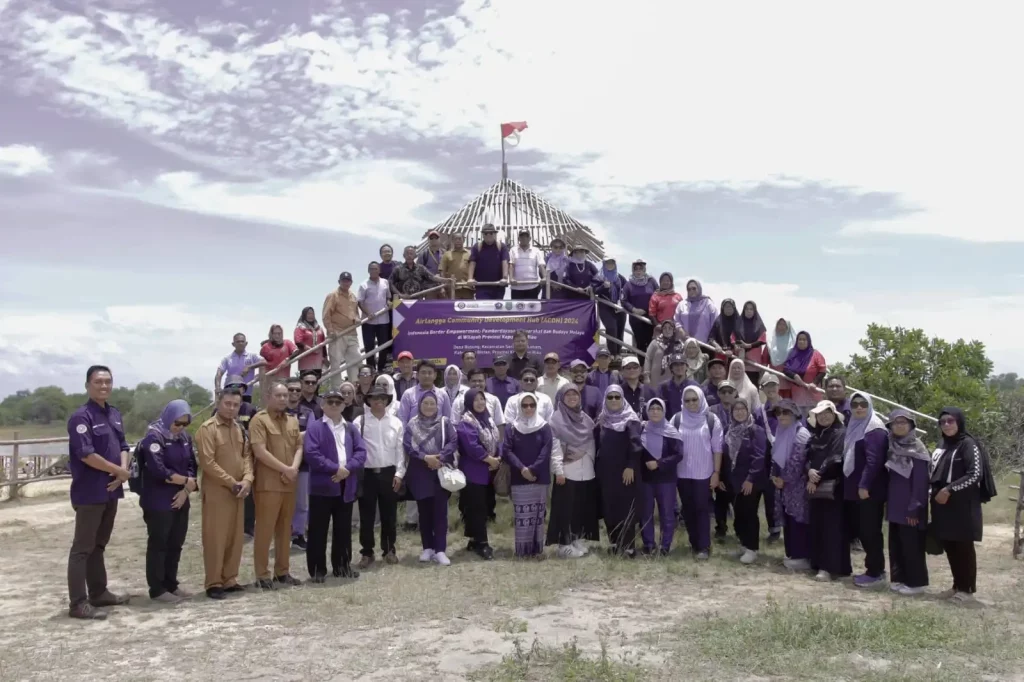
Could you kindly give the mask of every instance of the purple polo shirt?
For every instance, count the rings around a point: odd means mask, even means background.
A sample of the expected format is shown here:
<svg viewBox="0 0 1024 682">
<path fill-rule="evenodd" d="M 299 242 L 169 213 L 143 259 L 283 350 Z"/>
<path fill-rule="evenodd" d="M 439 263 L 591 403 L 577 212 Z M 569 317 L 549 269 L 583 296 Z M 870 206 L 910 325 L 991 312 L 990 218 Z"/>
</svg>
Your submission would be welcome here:
<svg viewBox="0 0 1024 682">
<path fill-rule="evenodd" d="M 104 504 L 125 497 L 122 486 L 117 487 L 112 493 L 105 487 L 113 481 L 111 475 L 91 467 L 81 460 L 91 454 L 97 454 L 113 464 L 121 466 L 121 452 L 130 450 L 125 438 L 122 417 L 117 409 L 109 405 L 103 407 L 91 400 L 74 412 L 68 420 L 67 428 L 69 439 L 69 462 L 72 478 L 70 493 L 72 505 Z"/>
<path fill-rule="evenodd" d="M 441 249 L 435 252 L 431 252 L 429 249 L 417 258 L 417 262 L 423 266 L 434 275 L 438 275 L 440 262 L 445 250 Z"/>
<path fill-rule="evenodd" d="M 226 376 L 240 375 L 247 384 L 254 380 L 255 376 L 255 369 L 251 369 L 243 374 L 243 368 L 247 365 L 252 365 L 261 362 L 262 358 L 254 353 L 248 352 L 241 354 L 234 352 L 223 358 L 218 369 Z M 252 387 L 248 386 L 244 395 L 251 395 Z"/>
<path fill-rule="evenodd" d="M 502 280 L 502 263 L 509 261 L 509 251 L 505 245 L 497 242 L 493 245 L 487 245 L 481 241 L 473 246 L 470 252 L 470 262 L 476 263 L 474 278 L 479 282 L 495 282 Z"/>
<path fill-rule="evenodd" d="M 396 261 L 393 260 L 388 262 L 379 262 L 380 270 L 380 277 L 383 279 L 388 280 L 393 272 L 396 264 Z"/>
</svg>

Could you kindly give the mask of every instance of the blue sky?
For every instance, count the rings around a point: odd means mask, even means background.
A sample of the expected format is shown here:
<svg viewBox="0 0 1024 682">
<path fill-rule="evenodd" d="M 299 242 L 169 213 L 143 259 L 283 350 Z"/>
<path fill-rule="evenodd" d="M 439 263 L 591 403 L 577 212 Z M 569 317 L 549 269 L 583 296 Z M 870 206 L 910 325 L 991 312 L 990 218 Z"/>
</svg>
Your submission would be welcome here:
<svg viewBox="0 0 1024 682">
<path fill-rule="evenodd" d="M 246 331 L 254 348 L 273 321 L 291 328 L 302 306 L 320 304 L 342 269 L 361 274 L 381 243 L 410 244 L 500 177 L 499 122 L 528 120 L 520 146 L 509 152 L 510 175 L 595 229 L 621 263 L 643 254 L 651 271 L 701 278 L 712 298 L 755 299 L 767 323 L 783 315 L 809 330 L 830 362 L 850 355 L 869 321 L 922 327 L 932 335 L 983 339 L 999 371 L 1024 372 L 1017 347 L 1024 330 L 1024 212 L 1018 201 L 1024 106 L 1012 87 L 1024 54 L 1006 5 L 945 8 L 929 3 L 737 3 L 606 3 L 528 0 L 485 2 L 199 0 L 0 0 L 0 237 L 0 394 L 50 383 L 76 390 L 89 363 L 109 362 L 122 384 L 186 374 L 208 385 L 234 331 Z"/>
</svg>

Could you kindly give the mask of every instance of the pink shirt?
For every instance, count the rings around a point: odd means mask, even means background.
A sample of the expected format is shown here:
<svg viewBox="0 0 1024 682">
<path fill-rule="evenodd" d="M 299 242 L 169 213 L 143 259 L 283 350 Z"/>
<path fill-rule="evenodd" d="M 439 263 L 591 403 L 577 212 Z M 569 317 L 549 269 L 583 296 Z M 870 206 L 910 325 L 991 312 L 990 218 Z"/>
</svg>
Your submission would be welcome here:
<svg viewBox="0 0 1024 682">
<path fill-rule="evenodd" d="M 294 331 L 293 337 L 296 345 L 302 344 L 303 348 L 303 352 L 325 340 L 325 334 L 322 328 L 318 325 L 315 332 L 304 326 L 297 326 Z M 309 369 L 313 369 L 317 370 L 322 369 L 324 359 L 323 353 L 318 351 L 298 360 L 299 372 Z"/>
<path fill-rule="evenodd" d="M 265 343 L 261 348 L 260 355 L 268 362 L 264 370 L 268 372 L 278 367 L 284 363 L 290 355 L 296 352 L 296 346 L 291 340 L 285 339 L 283 345 L 279 348 L 275 347 L 269 342 Z M 274 374 L 273 377 L 283 379 L 289 376 L 289 371 L 283 368 L 281 371 Z"/>
<path fill-rule="evenodd" d="M 801 386 L 787 382 L 787 386 L 791 388 L 792 392 L 792 399 L 799 407 L 804 407 L 816 405 L 820 401 L 824 399 L 825 395 L 823 391 L 819 392 L 812 392 L 808 391 Z M 817 379 L 826 373 L 827 367 L 825 359 L 819 351 L 815 350 L 804 374 L 802 378 L 807 384 L 814 384 Z"/>
</svg>

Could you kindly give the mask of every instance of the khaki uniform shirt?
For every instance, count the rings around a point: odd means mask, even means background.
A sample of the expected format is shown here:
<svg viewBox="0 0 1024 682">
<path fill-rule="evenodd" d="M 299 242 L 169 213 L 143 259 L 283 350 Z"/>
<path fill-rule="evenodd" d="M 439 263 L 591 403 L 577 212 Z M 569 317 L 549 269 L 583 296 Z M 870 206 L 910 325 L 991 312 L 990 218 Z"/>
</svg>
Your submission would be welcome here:
<svg viewBox="0 0 1024 682">
<path fill-rule="evenodd" d="M 453 278 L 458 282 L 463 282 L 468 280 L 470 250 L 464 249 L 457 251 L 454 250 L 445 252 L 441 260 L 440 271 L 441 277 Z"/>
<path fill-rule="evenodd" d="M 352 291 L 344 293 L 338 288 L 330 293 L 325 299 L 322 316 L 324 325 L 328 334 L 333 335 L 355 324 L 361 318 L 356 294 Z M 358 332 L 358 328 L 349 330 L 348 335 L 356 336 Z"/>
<path fill-rule="evenodd" d="M 223 420 L 218 414 L 203 422 L 196 433 L 195 441 L 198 452 L 198 462 L 203 475 L 202 485 L 219 485 L 230 489 L 236 484 L 245 481 L 254 482 L 253 459 L 250 445 L 243 435 L 242 427 L 236 422 Z"/>
<path fill-rule="evenodd" d="M 269 454 L 286 466 L 291 466 L 296 452 L 301 442 L 298 419 L 285 413 L 275 419 L 268 411 L 260 411 L 250 422 L 249 432 L 252 446 L 261 445 L 265 446 Z M 255 490 L 270 492 L 290 492 L 295 490 L 297 482 L 287 483 L 282 480 L 281 473 L 271 468 L 257 459 Z"/>
</svg>

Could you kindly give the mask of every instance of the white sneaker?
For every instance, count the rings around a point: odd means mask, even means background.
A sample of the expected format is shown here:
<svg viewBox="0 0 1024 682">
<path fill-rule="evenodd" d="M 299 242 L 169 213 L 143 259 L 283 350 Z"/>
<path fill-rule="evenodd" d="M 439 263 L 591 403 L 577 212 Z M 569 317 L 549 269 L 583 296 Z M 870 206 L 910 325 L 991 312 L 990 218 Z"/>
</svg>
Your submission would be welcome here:
<svg viewBox="0 0 1024 682">
<path fill-rule="evenodd" d="M 792 559 L 788 558 L 784 560 L 783 564 L 787 569 L 795 571 L 801 571 L 810 569 L 810 565 L 808 559 Z"/>
<path fill-rule="evenodd" d="M 451 562 L 444 552 L 438 552 L 433 555 L 432 560 L 436 563 L 442 566 L 450 566 Z"/>
<path fill-rule="evenodd" d="M 821 582 L 829 582 L 833 579 L 829 572 L 823 570 L 819 570 L 815 576 L 814 580 Z"/>
<path fill-rule="evenodd" d="M 890 584 L 890 590 L 894 592 L 899 592 L 906 586 L 902 583 L 895 582 Z"/>
<path fill-rule="evenodd" d="M 758 552 L 750 549 L 745 549 L 743 553 L 740 557 L 740 562 L 747 565 L 754 563 L 758 557 Z"/>
<path fill-rule="evenodd" d="M 577 539 L 573 541 L 572 546 L 581 553 L 581 556 L 587 556 L 590 552 L 589 548 L 582 539 Z"/>
<path fill-rule="evenodd" d="M 695 556 L 696 561 L 709 561 L 709 553 L 706 551 L 700 551 Z"/>
<path fill-rule="evenodd" d="M 560 545 L 557 552 L 557 556 L 561 558 L 572 558 L 576 550 L 572 545 Z"/>
<path fill-rule="evenodd" d="M 419 562 L 430 562 L 434 558 L 435 554 L 434 550 L 430 549 L 424 549 L 421 554 L 419 558 Z"/>
<path fill-rule="evenodd" d="M 899 594 L 906 596 L 913 596 L 922 594 L 926 591 L 924 587 L 910 587 L 905 585 L 901 585 L 899 589 L 897 590 Z"/>
<path fill-rule="evenodd" d="M 957 591 L 950 600 L 953 602 L 959 604 L 967 604 L 974 603 L 976 600 L 973 594 Z"/>
</svg>

